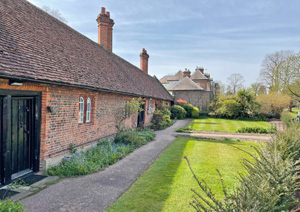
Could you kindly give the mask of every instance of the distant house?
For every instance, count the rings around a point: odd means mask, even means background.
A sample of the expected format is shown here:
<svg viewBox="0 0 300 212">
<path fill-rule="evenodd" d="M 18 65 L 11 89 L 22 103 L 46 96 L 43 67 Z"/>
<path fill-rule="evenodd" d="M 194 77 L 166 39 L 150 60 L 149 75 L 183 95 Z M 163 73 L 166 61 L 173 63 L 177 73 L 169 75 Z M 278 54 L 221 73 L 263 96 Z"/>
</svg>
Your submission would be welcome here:
<svg viewBox="0 0 300 212">
<path fill-rule="evenodd" d="M 171 76 L 167 76 L 163 77 L 160 81 L 174 97 L 175 100 L 182 99 L 187 101 L 197 107 L 201 110 L 207 110 L 210 103 L 214 97 L 216 93 L 216 85 L 212 78 L 210 78 L 210 74 L 204 73 L 204 68 L 198 68 L 198 66 L 192 76 L 190 70 L 186 69 L 183 73 L 180 69 L 175 75 Z"/>
<path fill-rule="evenodd" d="M 97 18 L 98 28 L 98 43 L 94 42 L 25 0 L 1 0 L 0 5 L 0 159 L 0 181 L 2 185 L 10 183 L 12 179 L 30 172 L 37 172 L 59 162 L 69 150 L 70 143 L 81 148 L 95 145 L 100 139 L 112 136 L 116 133 L 116 117 L 120 115 L 126 117 L 126 102 L 134 98 L 141 98 L 144 102 L 144 111 L 125 120 L 125 125 L 129 127 L 136 126 L 145 126 L 150 123 L 155 107 L 163 101 L 169 104 L 173 99 L 157 79 L 148 75 L 148 54 L 144 48 L 140 55 L 141 63 L 141 70 L 112 52 L 112 29 L 114 22 L 110 17 L 110 13 L 103 8 Z"/>
</svg>

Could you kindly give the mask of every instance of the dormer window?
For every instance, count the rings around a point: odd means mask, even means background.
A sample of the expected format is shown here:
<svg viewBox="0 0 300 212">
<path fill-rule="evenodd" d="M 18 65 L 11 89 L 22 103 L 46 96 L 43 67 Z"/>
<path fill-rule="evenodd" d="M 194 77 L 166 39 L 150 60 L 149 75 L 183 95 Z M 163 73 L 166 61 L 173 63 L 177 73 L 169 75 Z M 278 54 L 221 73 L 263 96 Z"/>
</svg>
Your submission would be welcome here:
<svg viewBox="0 0 300 212">
<path fill-rule="evenodd" d="M 87 106 L 86 111 L 86 122 L 91 122 L 91 99 L 89 98 L 87 98 L 87 104 L 86 108 Z"/>
<path fill-rule="evenodd" d="M 79 123 L 83 123 L 84 121 L 84 98 L 82 97 L 80 97 L 79 102 Z"/>
</svg>

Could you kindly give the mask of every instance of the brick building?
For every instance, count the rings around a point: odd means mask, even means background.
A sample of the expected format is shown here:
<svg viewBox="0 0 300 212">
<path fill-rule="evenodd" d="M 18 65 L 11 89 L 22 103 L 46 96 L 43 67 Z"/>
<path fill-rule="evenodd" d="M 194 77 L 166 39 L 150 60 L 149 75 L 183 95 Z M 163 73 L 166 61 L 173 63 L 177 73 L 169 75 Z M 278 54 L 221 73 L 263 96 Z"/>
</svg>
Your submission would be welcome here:
<svg viewBox="0 0 300 212">
<path fill-rule="evenodd" d="M 101 139 L 116 134 L 115 125 L 120 114 L 126 115 L 126 102 L 134 98 L 142 98 L 145 102 L 144 111 L 125 120 L 125 127 L 146 126 L 151 120 L 155 107 L 163 101 L 170 104 L 172 97 L 155 77 L 148 76 L 148 54 L 144 48 L 140 54 L 141 62 L 141 70 L 112 52 L 112 29 L 114 22 L 110 17 L 110 13 L 102 9 L 96 20 L 98 24 L 98 43 L 94 42 L 48 14 L 24 0 L 1 0 L 0 5 L 0 148 L 0 180 L 2 185 L 9 183 L 12 179 L 33 171 L 37 172 L 59 162 L 69 151 L 69 145 L 74 143 L 76 147 L 88 147 L 95 144 Z"/>
<path fill-rule="evenodd" d="M 183 73 L 180 69 L 174 76 L 170 75 L 162 77 L 160 81 L 174 97 L 175 100 L 182 99 L 187 101 L 191 104 L 197 107 L 201 110 L 207 110 L 210 103 L 213 99 L 216 93 L 216 84 L 213 80 L 208 73 L 204 73 L 204 68 L 196 67 L 195 73 L 191 74 L 191 71 L 187 68 Z"/>
</svg>

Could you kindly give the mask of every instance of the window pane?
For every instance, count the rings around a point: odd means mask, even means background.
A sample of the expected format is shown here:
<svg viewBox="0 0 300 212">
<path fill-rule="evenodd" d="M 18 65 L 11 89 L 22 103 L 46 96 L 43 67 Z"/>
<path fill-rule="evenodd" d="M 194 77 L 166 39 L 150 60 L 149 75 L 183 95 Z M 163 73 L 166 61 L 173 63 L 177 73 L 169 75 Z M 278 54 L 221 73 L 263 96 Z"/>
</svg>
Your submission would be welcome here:
<svg viewBox="0 0 300 212">
<path fill-rule="evenodd" d="M 83 123 L 84 117 L 84 101 L 83 97 L 80 97 L 79 106 L 79 123 Z"/>
<path fill-rule="evenodd" d="M 87 100 L 87 105 L 86 118 L 86 122 L 90 122 L 91 118 L 91 101 L 89 97 Z"/>
</svg>

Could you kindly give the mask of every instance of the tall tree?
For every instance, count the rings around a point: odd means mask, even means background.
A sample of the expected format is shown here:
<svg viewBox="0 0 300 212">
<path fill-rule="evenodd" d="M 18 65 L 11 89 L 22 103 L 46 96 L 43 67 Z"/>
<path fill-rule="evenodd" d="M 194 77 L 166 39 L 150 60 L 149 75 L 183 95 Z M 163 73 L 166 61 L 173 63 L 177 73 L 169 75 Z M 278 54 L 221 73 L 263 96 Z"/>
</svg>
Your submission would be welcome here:
<svg viewBox="0 0 300 212">
<path fill-rule="evenodd" d="M 61 21 L 65 23 L 67 23 L 67 20 L 64 18 L 62 16 L 59 10 L 55 9 L 51 9 L 51 8 L 47 6 L 43 6 L 42 9 L 43 10 L 54 17 Z"/>
<path fill-rule="evenodd" d="M 295 53 L 291 52 L 293 51 L 278 51 L 274 53 L 266 55 L 265 58 L 262 63 L 261 68 L 260 75 L 264 83 L 271 92 L 279 92 L 281 91 L 283 87 L 282 79 L 282 72 L 281 67 L 284 61 Z"/>
<path fill-rule="evenodd" d="M 259 82 L 254 82 L 256 83 L 252 83 L 250 86 L 250 91 L 253 92 L 254 95 L 256 96 L 260 94 L 265 94 L 266 92 L 266 88 L 263 84 Z"/>
<path fill-rule="evenodd" d="M 283 84 L 283 92 L 288 94 L 292 96 L 300 97 L 300 51 L 298 54 L 290 56 L 281 64 L 281 77 Z"/>
<path fill-rule="evenodd" d="M 238 90 L 242 89 L 244 86 L 245 81 L 243 76 L 242 75 L 238 73 L 235 73 L 233 74 L 229 77 L 227 78 L 228 84 L 229 82 L 228 89 L 230 90 L 226 91 L 233 94 L 236 94 Z"/>
</svg>

